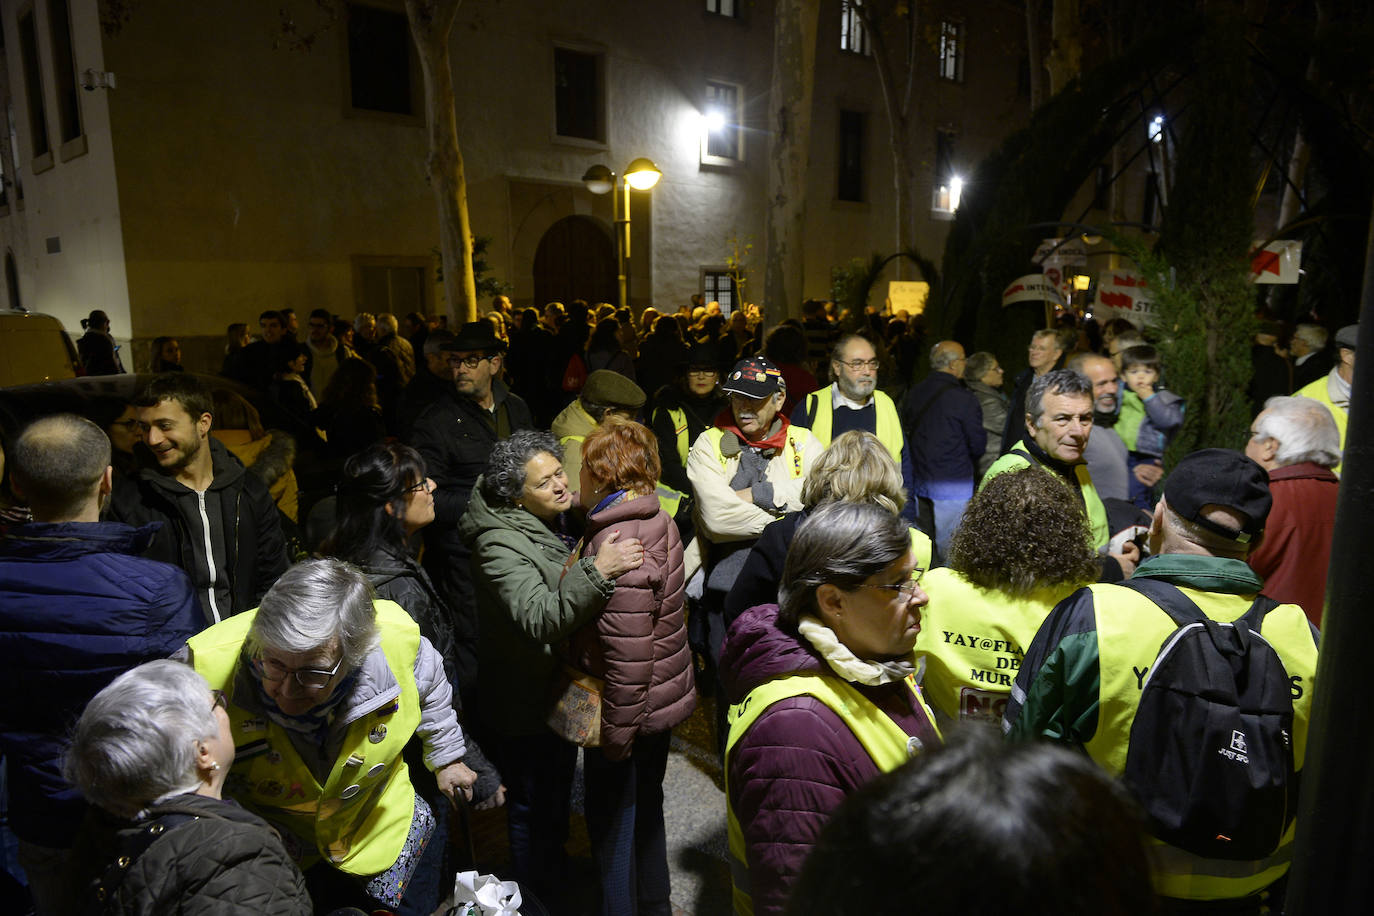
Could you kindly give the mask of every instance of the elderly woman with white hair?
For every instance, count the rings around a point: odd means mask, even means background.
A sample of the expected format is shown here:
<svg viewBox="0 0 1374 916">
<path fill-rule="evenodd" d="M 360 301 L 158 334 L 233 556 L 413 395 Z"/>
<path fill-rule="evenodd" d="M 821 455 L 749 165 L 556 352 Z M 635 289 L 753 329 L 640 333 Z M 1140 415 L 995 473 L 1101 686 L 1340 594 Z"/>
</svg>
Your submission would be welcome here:
<svg viewBox="0 0 1374 916">
<path fill-rule="evenodd" d="M 75 727 L 65 763 L 65 775 L 93 803 L 124 820 L 95 864 L 100 871 L 93 892 L 104 912 L 124 914 L 250 911 L 269 916 L 309 916 L 313 907 L 301 874 L 276 833 L 259 817 L 220 797 L 235 751 L 223 695 L 192 669 L 175 661 L 158 660 L 137 667 L 116 678 L 90 701 Z"/>
<path fill-rule="evenodd" d="M 414 620 L 394 602 L 377 600 L 362 573 L 341 561 L 326 559 L 303 562 L 288 570 L 266 594 L 259 609 L 231 617 L 188 640 L 189 660 L 227 698 L 235 755 L 228 791 L 278 827 L 299 846 L 311 892 L 320 907 L 350 906 L 427 914 L 437 906 L 443 843 L 434 813 L 414 788 L 401 753 L 413 735 L 423 742 L 424 760 L 444 795 L 469 797 L 476 776 L 462 761 L 467 750 L 440 655 L 422 636 Z"/>
</svg>

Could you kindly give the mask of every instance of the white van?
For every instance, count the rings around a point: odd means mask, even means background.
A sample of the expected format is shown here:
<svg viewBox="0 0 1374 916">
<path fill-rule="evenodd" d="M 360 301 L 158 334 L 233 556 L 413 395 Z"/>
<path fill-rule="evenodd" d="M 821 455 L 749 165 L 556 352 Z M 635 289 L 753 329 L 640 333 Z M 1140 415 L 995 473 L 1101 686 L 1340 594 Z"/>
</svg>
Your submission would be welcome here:
<svg viewBox="0 0 1374 916">
<path fill-rule="evenodd" d="M 0 309 L 0 387 L 72 378 L 84 374 L 77 350 L 58 318 L 40 313 Z"/>
</svg>

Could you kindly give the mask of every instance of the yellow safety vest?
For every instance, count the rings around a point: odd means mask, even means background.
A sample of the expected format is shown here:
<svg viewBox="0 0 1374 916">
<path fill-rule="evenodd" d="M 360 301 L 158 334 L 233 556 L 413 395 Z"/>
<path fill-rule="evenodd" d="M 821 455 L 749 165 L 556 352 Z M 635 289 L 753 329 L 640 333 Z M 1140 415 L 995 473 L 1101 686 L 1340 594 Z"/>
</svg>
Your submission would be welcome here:
<svg viewBox="0 0 1374 916">
<path fill-rule="evenodd" d="M 904 439 L 897 411 L 889 396 L 876 389 L 873 393 L 876 420 L 874 433 L 900 467 Z M 806 395 L 806 415 L 811 421 L 811 432 L 827 449 L 832 441 L 833 407 L 831 387 Z"/>
<path fill-rule="evenodd" d="M 1119 779 L 1125 769 L 1130 732 L 1141 696 L 1143 679 L 1165 639 L 1177 629 L 1173 620 L 1148 598 L 1129 588 L 1111 585 L 1092 585 L 1096 621 L 1100 679 L 1097 729 L 1084 750 L 1110 775 Z M 1203 858 L 1158 840 L 1152 840 L 1155 888 L 1162 897 L 1197 900 L 1234 899 L 1257 893 L 1282 876 L 1290 865 L 1296 822 L 1283 835 L 1278 850 L 1266 859 L 1254 862 Z M 1304 763 L 1318 653 L 1306 615 L 1297 605 L 1286 604 L 1272 610 L 1264 619 L 1260 632 L 1279 655 L 1293 684 L 1294 699 L 1293 748 L 1295 769 L 1300 772 Z M 1212 593 L 1179 586 L 1209 618 L 1226 623 L 1238 619 L 1249 609 L 1254 596 Z"/>
<path fill-rule="evenodd" d="M 911 548 L 918 568 L 922 570 L 930 570 L 933 560 L 933 554 L 932 541 L 928 535 L 916 528 L 910 528 Z"/>
<path fill-rule="evenodd" d="M 729 802 L 729 757 L 733 747 L 765 710 L 781 700 L 803 695 L 815 697 L 838 715 L 858 740 L 880 771 L 887 772 L 897 768 L 921 749 L 919 740 L 904 731 L 851 684 L 831 674 L 800 673 L 776 678 L 754 688 L 741 703 L 732 705 L 728 714 L 729 729 L 725 763 L 729 854 L 732 876 L 732 896 L 735 914 L 753 916 L 753 907 L 743 831 Z M 940 732 L 912 674 L 905 679 L 916 702 L 925 712 L 937 737 Z"/>
<path fill-rule="evenodd" d="M 1333 416 L 1339 432 L 1340 448 L 1344 450 L 1348 420 L 1348 410 L 1335 405 L 1330 396 L 1328 384 L 1330 373 L 1312 382 L 1295 392 L 1295 396 L 1306 397 L 1317 401 L 1325 405 Z M 1341 467 L 1340 463 L 1333 468 L 1333 472 L 1339 475 Z"/>
<path fill-rule="evenodd" d="M 673 426 L 676 439 L 677 452 L 681 465 L 685 468 L 690 450 L 689 431 L 689 425 L 685 410 L 678 408 L 659 408 L 666 411 Z"/>
<path fill-rule="evenodd" d="M 375 601 L 381 648 L 401 691 L 398 699 L 360 717 L 349 725 L 338 756 L 322 785 L 300 758 L 285 730 L 265 716 L 256 716 L 236 704 L 231 694 L 243 657 L 243 645 L 257 611 L 238 614 L 188 639 L 194 667 L 215 688 L 226 692 L 236 755 L 227 785 L 234 797 L 258 814 L 310 842 L 335 868 L 353 875 L 375 875 L 394 865 L 402 849 L 413 819 L 415 793 L 401 752 L 419 724 L 421 713 L 413 666 L 420 647 L 420 631 L 411 617 L 394 601 Z"/>
<path fill-rule="evenodd" d="M 1095 547 L 1099 551 L 1108 546 L 1111 538 L 1111 533 L 1105 507 L 1094 486 L 1086 462 L 1074 465 L 1075 478 L 1083 498 L 1085 513 L 1089 523 Z M 1008 471 L 1036 464 L 1022 441 L 1018 441 L 1009 452 L 998 458 L 988 470 L 979 486 L 980 491 L 994 476 Z"/>
<path fill-rule="evenodd" d="M 656 496 L 662 509 L 668 514 L 670 518 L 675 517 L 683 499 L 686 498 L 686 494 L 659 481 L 656 485 Z M 585 436 L 574 436 L 563 437 L 560 441 L 560 445 L 565 446 L 571 442 L 581 443 L 585 440 Z M 593 507 L 587 507 L 589 511 Z"/>
<path fill-rule="evenodd" d="M 925 657 L 924 692 L 931 705 L 948 720 L 973 719 L 1001 723 L 1011 689 L 1024 659 L 1024 652 L 1055 605 L 1078 586 L 1038 590 L 1029 596 L 1020 598 L 978 587 L 953 569 L 942 567 L 928 571 L 921 583 L 931 601 L 922 611 L 922 627 L 915 651 Z"/>
<path fill-rule="evenodd" d="M 804 453 L 798 442 L 805 441 L 796 434 L 807 431 L 794 425 L 789 425 L 786 444 L 782 452 L 791 478 L 801 478 L 805 476 Z M 701 435 L 709 438 L 713 450 L 723 469 L 728 469 L 728 458 L 722 453 L 721 444 L 725 430 L 714 426 L 705 430 Z"/>
</svg>

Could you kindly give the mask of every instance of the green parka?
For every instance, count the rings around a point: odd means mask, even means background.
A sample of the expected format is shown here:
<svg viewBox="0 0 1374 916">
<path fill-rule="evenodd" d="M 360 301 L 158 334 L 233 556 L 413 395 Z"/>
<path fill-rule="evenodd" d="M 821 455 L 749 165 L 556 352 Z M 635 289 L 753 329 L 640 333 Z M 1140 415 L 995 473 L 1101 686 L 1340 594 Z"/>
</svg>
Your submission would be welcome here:
<svg viewBox="0 0 1374 916">
<path fill-rule="evenodd" d="M 472 553 L 472 569 L 480 622 L 478 679 L 480 714 L 487 726 L 508 737 L 546 733 L 545 719 L 553 677 L 559 666 L 553 647 L 595 617 L 605 606 L 616 585 L 597 571 L 590 557 L 569 562 L 570 550 L 543 522 L 523 508 L 488 505 L 479 477 L 458 530 Z"/>
</svg>

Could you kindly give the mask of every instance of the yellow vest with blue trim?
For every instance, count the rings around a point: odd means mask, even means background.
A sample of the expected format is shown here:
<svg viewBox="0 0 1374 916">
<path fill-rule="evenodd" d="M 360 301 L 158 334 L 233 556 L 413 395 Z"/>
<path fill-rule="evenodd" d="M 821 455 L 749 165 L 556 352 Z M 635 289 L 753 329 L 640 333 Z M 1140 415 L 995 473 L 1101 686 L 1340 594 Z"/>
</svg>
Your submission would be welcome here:
<svg viewBox="0 0 1374 916">
<path fill-rule="evenodd" d="M 1091 531 L 1095 548 L 1100 551 L 1109 545 L 1111 533 L 1105 507 L 1094 486 L 1086 463 L 1081 463 L 1073 466 L 1076 481 L 1083 498 L 1084 508 Z M 997 459 L 989 468 L 979 486 L 980 491 L 994 477 L 1001 473 L 1035 464 L 1023 441 L 1018 441 L 1011 450 Z"/>
<path fill-rule="evenodd" d="M 1098 719 L 1095 735 L 1084 745 L 1087 753 L 1115 779 L 1124 773 L 1131 729 L 1140 700 L 1144 678 L 1166 638 L 1176 630 L 1176 623 L 1146 596 L 1123 586 L 1091 585 L 1098 643 L 1100 677 Z M 1164 897 L 1198 900 L 1233 899 L 1256 894 L 1285 874 L 1290 866 L 1296 822 L 1290 824 L 1273 855 L 1257 862 L 1204 858 L 1152 838 L 1155 888 Z M 1295 769 L 1301 771 L 1305 757 L 1318 652 L 1308 620 L 1299 606 L 1286 603 L 1271 611 L 1261 624 L 1261 633 L 1278 654 L 1293 684 L 1293 749 Z M 1209 618 L 1226 623 L 1238 619 L 1249 609 L 1254 596 L 1207 592 L 1180 585 L 1181 589 Z"/>
<path fill-rule="evenodd" d="M 889 396 L 876 389 L 873 393 L 875 413 L 875 428 L 873 432 L 900 467 L 904 440 L 899 418 L 895 406 Z M 811 424 L 811 432 L 827 449 L 832 441 L 833 411 L 833 386 L 806 395 L 805 412 Z"/>
<path fill-rule="evenodd" d="M 392 866 L 399 856 L 413 820 L 415 792 L 401 754 L 420 722 L 421 711 L 413 667 L 420 647 L 420 631 L 411 617 L 393 601 L 375 601 L 381 650 L 400 688 L 399 698 L 350 722 L 338 755 L 322 785 L 300 758 L 285 730 L 264 716 L 256 716 L 235 704 L 231 694 L 243 657 L 243 645 L 257 611 L 238 614 L 188 639 L 194 667 L 214 689 L 225 691 L 236 753 L 227 784 L 232 795 L 247 807 L 313 845 L 319 854 L 342 872 L 372 876 Z"/>
<path fill-rule="evenodd" d="M 753 907 L 743 831 L 729 802 L 729 756 L 734 746 L 760 716 L 775 703 L 793 697 L 807 695 L 818 699 L 834 712 L 853 733 L 880 771 L 887 772 L 897 768 L 921 749 L 919 740 L 909 735 L 851 684 L 836 676 L 818 673 L 799 673 L 775 678 L 754 688 L 741 703 L 732 705 L 728 714 L 729 729 L 725 761 L 729 856 L 732 875 L 732 896 L 735 914 L 753 916 Z M 924 700 L 913 674 L 905 681 L 919 707 L 923 709 L 935 733 L 939 734 L 933 715 Z"/>
<path fill-rule="evenodd" d="M 1305 397 L 1318 401 L 1326 406 L 1332 415 L 1338 429 L 1341 449 L 1345 446 L 1348 421 L 1348 410 L 1334 404 L 1329 392 L 1329 373 L 1294 392 L 1294 396 Z M 1339 475 L 1341 466 L 1339 463 L 1333 468 L 1333 472 Z"/>
</svg>

